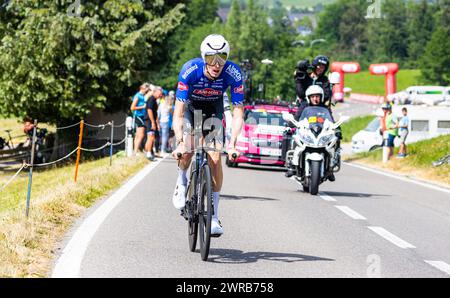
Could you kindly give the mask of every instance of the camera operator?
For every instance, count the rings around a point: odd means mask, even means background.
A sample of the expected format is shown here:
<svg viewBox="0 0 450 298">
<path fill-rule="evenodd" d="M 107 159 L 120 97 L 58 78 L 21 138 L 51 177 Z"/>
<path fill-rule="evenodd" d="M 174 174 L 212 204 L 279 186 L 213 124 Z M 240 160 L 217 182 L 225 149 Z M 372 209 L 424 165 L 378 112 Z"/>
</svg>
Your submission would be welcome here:
<svg viewBox="0 0 450 298">
<path fill-rule="evenodd" d="M 317 85 L 321 87 L 324 91 L 324 99 L 323 103 L 329 107 L 330 107 L 332 94 L 331 86 L 328 77 L 325 75 L 328 70 L 329 66 L 329 60 L 326 56 L 320 55 L 315 57 L 311 64 L 307 59 L 299 61 L 294 74 L 294 78 L 296 86 L 297 100 L 298 110 L 295 116 L 295 119 L 298 120 L 303 110 L 308 104 L 305 94 L 306 90 L 312 85 Z"/>
</svg>

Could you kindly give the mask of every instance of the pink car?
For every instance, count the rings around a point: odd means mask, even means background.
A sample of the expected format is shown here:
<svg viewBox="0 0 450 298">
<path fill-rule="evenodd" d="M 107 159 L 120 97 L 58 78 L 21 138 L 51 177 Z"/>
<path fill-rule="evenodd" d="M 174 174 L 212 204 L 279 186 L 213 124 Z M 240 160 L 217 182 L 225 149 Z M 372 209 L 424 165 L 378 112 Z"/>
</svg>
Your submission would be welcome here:
<svg viewBox="0 0 450 298">
<path fill-rule="evenodd" d="M 282 113 L 295 113 L 295 109 L 288 106 L 265 104 L 259 105 L 245 106 L 245 113 L 244 118 L 245 122 L 241 134 L 238 138 L 236 148 L 242 154 L 235 162 L 231 162 L 227 157 L 226 164 L 230 167 L 235 167 L 240 163 L 246 163 L 259 165 L 278 166 L 284 167 L 284 161 L 282 158 L 282 147 L 283 133 L 286 128 L 285 122 L 282 117 Z"/>
</svg>

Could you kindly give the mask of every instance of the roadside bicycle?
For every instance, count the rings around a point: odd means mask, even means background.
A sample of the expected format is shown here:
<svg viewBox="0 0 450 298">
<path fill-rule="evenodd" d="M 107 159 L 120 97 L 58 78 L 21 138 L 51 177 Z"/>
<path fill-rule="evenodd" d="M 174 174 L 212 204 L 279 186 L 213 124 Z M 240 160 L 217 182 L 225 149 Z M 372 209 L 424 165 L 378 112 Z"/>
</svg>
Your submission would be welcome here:
<svg viewBox="0 0 450 298">
<path fill-rule="evenodd" d="M 0 137 L 0 150 L 9 149 L 13 149 L 14 147 L 13 140 L 12 142 L 13 137 L 12 139 L 10 132 L 13 130 L 4 130 L 8 135 L 8 140 L 4 138 Z"/>
<path fill-rule="evenodd" d="M 448 155 L 444 156 L 441 158 L 433 162 L 432 163 L 433 167 L 437 167 L 442 165 L 446 163 L 449 163 L 450 165 L 450 154 L 446 154 Z"/>
</svg>

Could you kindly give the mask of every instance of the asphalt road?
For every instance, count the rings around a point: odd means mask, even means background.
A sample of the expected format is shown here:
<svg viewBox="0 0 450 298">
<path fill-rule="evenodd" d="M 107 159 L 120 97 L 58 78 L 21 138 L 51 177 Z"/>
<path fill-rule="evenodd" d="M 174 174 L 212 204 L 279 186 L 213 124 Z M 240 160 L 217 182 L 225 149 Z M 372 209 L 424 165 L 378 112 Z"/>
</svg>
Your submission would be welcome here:
<svg viewBox="0 0 450 298">
<path fill-rule="evenodd" d="M 368 114 L 374 115 L 375 110 L 380 107 L 380 105 L 365 103 L 353 101 L 348 101 L 348 100 L 341 103 L 339 103 L 334 107 L 332 107 L 334 119 L 338 120 L 339 116 L 344 115 L 352 117 L 355 117 L 365 115 L 370 115 Z"/>
<path fill-rule="evenodd" d="M 188 250 L 187 224 L 172 205 L 171 198 L 176 179 L 176 161 L 167 157 L 142 177 L 114 208 L 100 220 L 89 221 L 111 198 L 100 202 L 74 227 L 61 247 L 66 246 L 55 261 L 56 267 L 53 276 L 110 277 L 256 277 L 450 277 L 450 192 L 443 191 L 388 177 L 348 165 L 344 165 L 335 182 L 326 182 L 320 186 L 321 196 L 312 196 L 299 190 L 300 186 L 293 180 L 285 178 L 283 171 L 244 167 L 230 169 L 224 166 L 224 182 L 219 214 L 225 233 L 219 238 L 212 238 L 209 262 L 203 262 L 198 251 L 193 253 Z M 91 232 L 80 232 L 82 225 L 92 228 Z"/>
</svg>

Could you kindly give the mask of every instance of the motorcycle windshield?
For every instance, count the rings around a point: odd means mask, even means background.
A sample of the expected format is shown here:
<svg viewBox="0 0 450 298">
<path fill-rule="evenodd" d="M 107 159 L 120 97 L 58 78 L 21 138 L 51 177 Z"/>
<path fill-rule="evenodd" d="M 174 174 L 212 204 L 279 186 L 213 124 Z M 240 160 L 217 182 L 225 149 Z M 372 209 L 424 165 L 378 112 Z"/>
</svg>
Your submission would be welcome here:
<svg viewBox="0 0 450 298">
<path fill-rule="evenodd" d="M 307 119 L 308 119 L 309 124 L 311 129 L 315 135 L 318 135 L 321 131 L 323 127 L 323 125 L 326 119 L 332 122 L 334 122 L 332 117 L 328 109 L 324 107 L 316 106 L 312 106 L 310 107 L 306 107 L 303 111 L 300 117 L 300 120 Z"/>
</svg>

